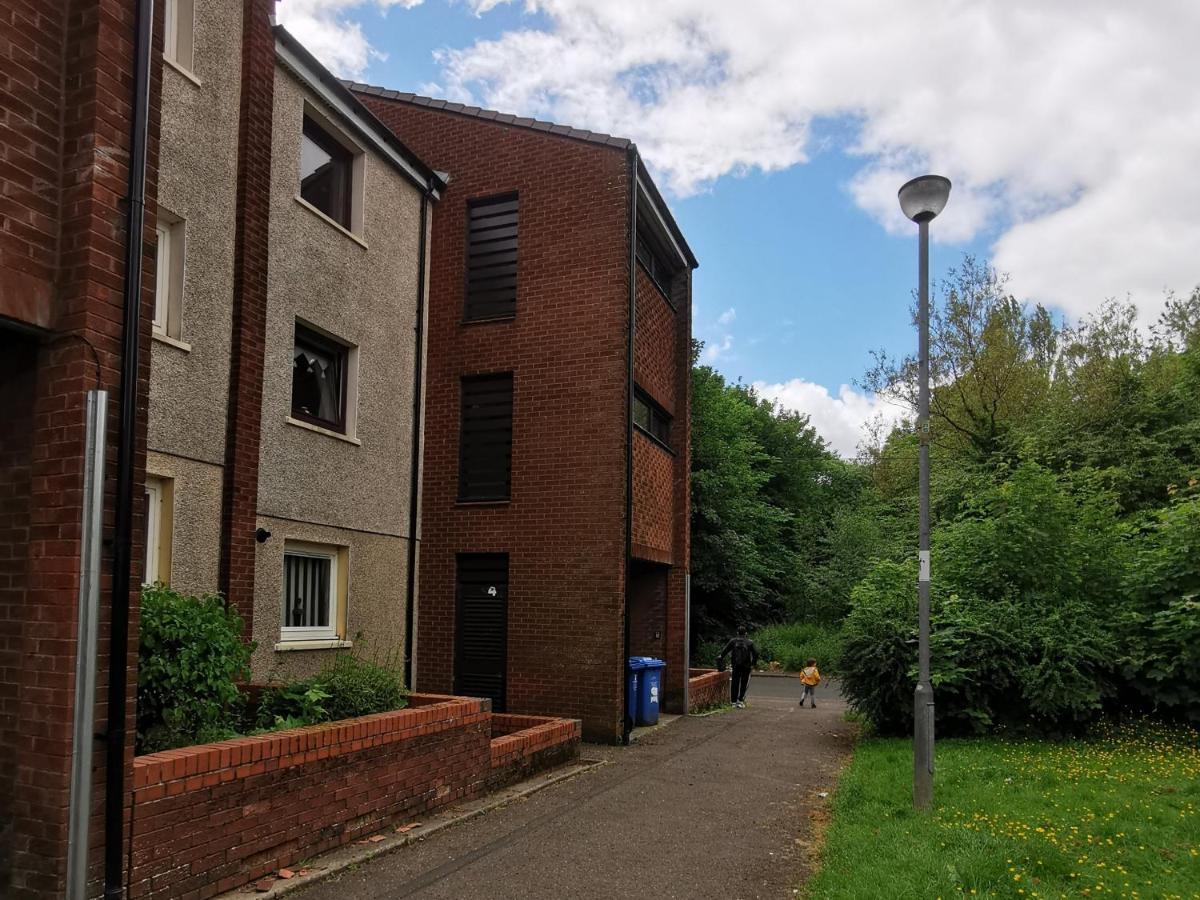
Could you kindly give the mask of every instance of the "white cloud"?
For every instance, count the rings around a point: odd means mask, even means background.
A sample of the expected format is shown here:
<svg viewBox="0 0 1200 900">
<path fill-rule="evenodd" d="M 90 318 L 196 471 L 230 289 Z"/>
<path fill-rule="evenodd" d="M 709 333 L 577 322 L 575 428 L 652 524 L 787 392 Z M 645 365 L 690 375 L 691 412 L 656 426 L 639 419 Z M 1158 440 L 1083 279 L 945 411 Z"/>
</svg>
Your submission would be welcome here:
<svg viewBox="0 0 1200 900">
<path fill-rule="evenodd" d="M 813 426 L 828 443 L 833 451 L 846 458 L 852 458 L 865 436 L 865 426 L 880 418 L 888 429 L 902 418 L 903 411 L 901 407 L 873 394 L 860 393 L 848 385 L 842 385 L 834 397 L 825 386 L 801 379 L 793 379 L 782 383 L 755 382 L 753 386 L 760 395 L 775 401 L 785 408 L 808 415 Z"/>
<path fill-rule="evenodd" d="M 729 308 L 720 315 L 717 320 L 717 324 L 721 326 L 726 326 L 732 323 L 736 318 L 736 308 Z"/>
<path fill-rule="evenodd" d="M 996 227 L 995 264 L 1011 273 L 1018 292 L 1078 314 L 1110 296 L 1130 293 L 1153 314 L 1164 286 L 1186 291 L 1200 281 L 1200 179 L 1190 177 L 1200 153 L 1200 57 L 1193 45 L 1200 28 L 1200 5 L 1191 0 L 1164 0 L 1149 6 L 1118 0 L 1048 3 L 1037 0 L 949 0 L 812 2 L 677 0 L 525 0 L 524 8 L 540 13 L 546 27 L 518 29 L 441 55 L 447 93 L 503 109 L 631 136 L 664 183 L 679 196 L 705 189 L 714 179 L 751 170 L 773 171 L 806 162 L 812 121 L 819 117 L 849 117 L 861 125 L 847 151 L 862 158 L 862 168 L 847 187 L 856 202 L 889 229 L 910 228 L 900 217 L 894 193 L 903 179 L 930 169 L 950 176 L 955 184 L 951 203 L 933 231 L 937 240 L 964 240 Z M 469 0 L 482 14 L 504 0 Z"/>
<path fill-rule="evenodd" d="M 729 334 L 725 334 L 716 340 L 706 342 L 700 357 L 702 363 L 710 365 L 716 362 L 724 356 L 727 356 L 733 345 L 733 337 Z"/>
<path fill-rule="evenodd" d="M 408 10 L 420 5 L 424 0 L 283 0 L 276 5 L 277 19 L 310 51 L 336 74 L 343 77 L 356 78 L 361 77 L 371 60 L 386 58 L 384 54 L 372 46 L 363 32 L 361 25 L 350 18 L 350 14 L 366 6 L 374 6 L 385 10 L 395 5 Z"/>
</svg>

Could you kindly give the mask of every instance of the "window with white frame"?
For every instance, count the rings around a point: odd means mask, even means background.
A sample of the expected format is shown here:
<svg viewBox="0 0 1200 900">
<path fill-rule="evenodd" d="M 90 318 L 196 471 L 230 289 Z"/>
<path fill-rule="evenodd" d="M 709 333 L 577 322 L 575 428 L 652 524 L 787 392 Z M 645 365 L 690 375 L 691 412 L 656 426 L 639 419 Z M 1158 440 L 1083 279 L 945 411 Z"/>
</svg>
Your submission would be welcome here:
<svg viewBox="0 0 1200 900">
<path fill-rule="evenodd" d="M 164 58 L 187 71 L 192 71 L 194 62 L 194 0 L 165 0 L 164 9 Z"/>
<path fill-rule="evenodd" d="M 186 223 L 180 218 L 160 207 L 157 226 L 156 285 L 153 327 L 155 332 L 179 340 L 182 336 L 182 300 L 186 246 Z"/>
<path fill-rule="evenodd" d="M 295 542 L 287 542 L 284 551 L 284 581 L 281 641 L 334 640 L 339 639 L 339 616 L 344 599 L 342 586 L 344 582 L 344 549 L 330 545 Z"/>
<path fill-rule="evenodd" d="M 145 483 L 144 500 L 145 539 L 143 576 L 142 583 L 149 585 L 159 583 L 170 584 L 170 556 L 173 525 L 173 485 L 170 479 L 148 475 Z"/>
</svg>

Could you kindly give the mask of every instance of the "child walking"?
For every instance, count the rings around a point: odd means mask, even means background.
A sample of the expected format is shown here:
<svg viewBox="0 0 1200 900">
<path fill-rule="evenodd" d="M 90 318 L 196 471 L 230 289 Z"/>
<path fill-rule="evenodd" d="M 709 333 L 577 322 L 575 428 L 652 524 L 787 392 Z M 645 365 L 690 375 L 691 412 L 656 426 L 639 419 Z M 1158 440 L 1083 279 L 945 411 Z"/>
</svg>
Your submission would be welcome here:
<svg viewBox="0 0 1200 900">
<path fill-rule="evenodd" d="M 799 706 L 804 707 L 805 698 L 811 701 L 811 708 L 815 708 L 815 688 L 822 681 L 815 659 L 809 658 L 799 676 L 803 686 L 803 691 Z"/>
</svg>

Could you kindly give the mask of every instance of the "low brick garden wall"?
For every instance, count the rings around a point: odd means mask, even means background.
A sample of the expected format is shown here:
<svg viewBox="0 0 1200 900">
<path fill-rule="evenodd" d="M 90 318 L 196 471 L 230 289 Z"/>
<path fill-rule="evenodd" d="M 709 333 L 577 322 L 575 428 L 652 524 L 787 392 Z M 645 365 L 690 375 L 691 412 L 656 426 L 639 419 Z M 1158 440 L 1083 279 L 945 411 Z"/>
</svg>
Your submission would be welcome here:
<svg viewBox="0 0 1200 900">
<path fill-rule="evenodd" d="M 413 694 L 407 709 L 344 721 L 146 755 L 134 759 L 130 898 L 205 898 L 236 887 L 304 859 L 448 805 L 471 798 L 578 755 L 581 723 L 574 720 L 493 715 L 486 700 Z"/>
<path fill-rule="evenodd" d="M 577 757 L 581 738 L 581 723 L 577 720 L 501 714 L 492 714 L 491 767 L 488 788 L 492 790 L 520 780 L 535 772 L 566 762 Z"/>
<path fill-rule="evenodd" d="M 730 687 L 730 673 L 726 671 L 722 672 L 712 669 L 698 669 L 694 668 L 689 670 L 689 713 L 695 713 L 728 703 Z"/>
</svg>

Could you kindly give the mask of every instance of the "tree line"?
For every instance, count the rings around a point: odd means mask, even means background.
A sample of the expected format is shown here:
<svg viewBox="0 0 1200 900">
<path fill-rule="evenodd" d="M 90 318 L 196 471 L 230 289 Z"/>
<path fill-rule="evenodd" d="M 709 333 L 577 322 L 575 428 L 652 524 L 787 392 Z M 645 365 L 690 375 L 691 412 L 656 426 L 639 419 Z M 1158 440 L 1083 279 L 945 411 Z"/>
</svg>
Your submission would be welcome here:
<svg viewBox="0 0 1200 900">
<path fill-rule="evenodd" d="M 1112 300 L 1078 323 L 1057 319 L 1042 307 L 1021 303 L 991 266 L 969 257 L 935 286 L 931 319 L 931 421 L 934 659 L 940 729 L 971 731 L 1004 725 L 1053 731 L 1074 727 L 1112 708 L 1133 706 L 1200 718 L 1200 290 L 1168 300 L 1154 325 L 1142 328 L 1133 303 Z M 703 639 L 737 623 L 816 622 L 840 633 L 844 686 L 857 706 L 883 730 L 903 730 L 911 713 L 916 591 L 917 435 L 911 418 L 868 438 L 853 461 L 834 456 L 804 414 L 782 410 L 744 385 L 728 383 L 708 365 L 693 369 L 693 630 Z M 917 359 L 879 353 L 861 385 L 910 410 L 915 407 Z"/>
</svg>

